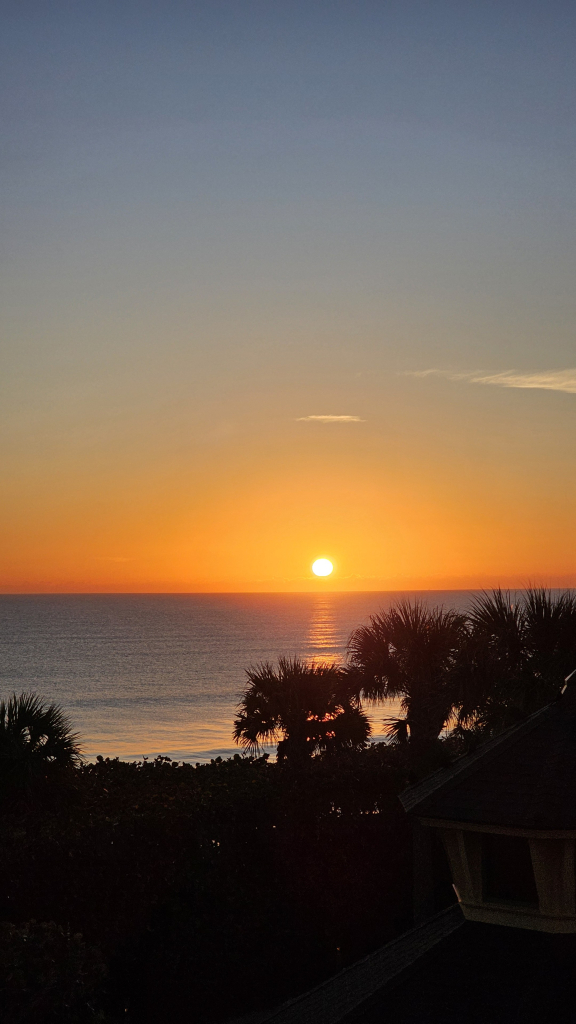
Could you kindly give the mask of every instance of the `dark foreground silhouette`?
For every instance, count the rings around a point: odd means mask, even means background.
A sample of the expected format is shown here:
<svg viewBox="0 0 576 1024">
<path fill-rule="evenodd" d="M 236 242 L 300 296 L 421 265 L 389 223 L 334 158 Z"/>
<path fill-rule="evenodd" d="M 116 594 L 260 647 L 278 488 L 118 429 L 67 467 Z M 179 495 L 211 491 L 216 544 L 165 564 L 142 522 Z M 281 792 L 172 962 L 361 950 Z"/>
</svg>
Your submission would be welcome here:
<svg viewBox="0 0 576 1024">
<path fill-rule="evenodd" d="M 533 590 L 517 601 L 499 591 L 478 600 L 467 616 L 405 604 L 375 617 L 352 635 L 347 667 L 314 666 L 294 661 L 251 669 L 236 725 L 236 738 L 253 750 L 262 739 L 275 737 L 280 757 L 273 765 L 264 757 L 240 757 L 195 767 L 162 759 L 134 764 L 100 758 L 94 765 L 81 765 L 77 741 L 61 711 L 28 694 L 0 706 L 0 1004 L 3 1024 L 110 1024 L 117 1022 L 206 1024 L 274 1005 L 315 984 L 405 930 L 412 922 L 412 835 L 397 795 L 408 784 L 556 698 L 563 678 L 576 665 L 576 598 Z M 388 723 L 394 743 L 365 747 L 369 730 L 360 698 L 400 697 L 404 717 Z M 438 850 L 436 910 L 454 900 L 446 863 Z M 438 739 L 449 720 L 456 726 L 450 739 Z"/>
<path fill-rule="evenodd" d="M 44 787 L 40 801 L 31 796 L 2 815 L 0 850 L 3 882 L 0 900 L 0 990 L 5 1022 L 172 1021 L 206 1022 L 272 1004 L 310 986 L 410 925 L 411 889 L 411 842 L 408 824 L 396 796 L 408 779 L 400 753 L 381 744 L 362 751 L 317 758 L 297 768 L 260 759 L 236 758 L 195 767 L 159 760 L 134 764 L 105 760 L 61 773 L 56 787 Z"/>
</svg>

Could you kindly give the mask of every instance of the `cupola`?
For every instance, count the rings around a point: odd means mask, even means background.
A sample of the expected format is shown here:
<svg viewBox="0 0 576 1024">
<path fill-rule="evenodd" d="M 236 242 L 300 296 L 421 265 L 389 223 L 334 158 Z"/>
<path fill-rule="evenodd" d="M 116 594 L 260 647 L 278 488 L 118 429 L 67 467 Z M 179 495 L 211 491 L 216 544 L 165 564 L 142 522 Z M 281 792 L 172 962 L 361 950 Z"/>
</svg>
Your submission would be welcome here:
<svg viewBox="0 0 576 1024">
<path fill-rule="evenodd" d="M 576 932 L 576 671 L 568 679 L 559 699 L 451 766 L 405 791 L 400 798 L 406 811 L 417 818 L 422 825 L 439 831 L 449 860 L 454 887 L 465 917 L 474 921 L 559 933 Z"/>
</svg>

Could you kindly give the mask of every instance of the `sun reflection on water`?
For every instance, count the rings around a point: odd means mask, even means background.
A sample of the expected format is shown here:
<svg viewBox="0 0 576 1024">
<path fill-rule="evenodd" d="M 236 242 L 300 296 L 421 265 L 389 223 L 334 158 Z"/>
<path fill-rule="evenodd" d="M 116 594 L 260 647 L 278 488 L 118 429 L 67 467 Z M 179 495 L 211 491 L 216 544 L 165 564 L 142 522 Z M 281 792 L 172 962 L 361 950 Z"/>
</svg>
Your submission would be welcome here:
<svg viewBox="0 0 576 1024">
<path fill-rule="evenodd" d="M 334 663 L 344 660 L 347 639 L 347 635 L 337 622 L 334 604 L 330 599 L 322 597 L 314 605 L 311 616 L 307 640 L 310 656 L 316 660 Z"/>
</svg>

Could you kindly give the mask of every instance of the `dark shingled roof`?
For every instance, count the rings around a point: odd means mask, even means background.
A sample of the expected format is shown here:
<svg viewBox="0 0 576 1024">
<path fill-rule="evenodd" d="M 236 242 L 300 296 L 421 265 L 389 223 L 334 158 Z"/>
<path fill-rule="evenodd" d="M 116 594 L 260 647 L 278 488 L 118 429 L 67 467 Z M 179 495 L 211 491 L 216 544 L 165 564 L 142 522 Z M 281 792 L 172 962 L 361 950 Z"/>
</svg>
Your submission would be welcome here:
<svg viewBox="0 0 576 1024">
<path fill-rule="evenodd" d="M 532 716 L 523 723 L 484 745 L 473 754 L 462 758 L 450 768 L 435 774 L 423 782 L 406 790 L 400 797 L 405 809 L 419 817 L 531 830 L 576 830 L 576 687 L 572 679 L 560 698 Z"/>
<path fill-rule="evenodd" d="M 401 976 L 392 980 L 357 1009 L 341 1019 L 340 1024 L 574 1024 L 576 988 L 576 935 L 558 935 L 466 921 L 462 927 L 445 938 L 421 957 Z"/>
</svg>

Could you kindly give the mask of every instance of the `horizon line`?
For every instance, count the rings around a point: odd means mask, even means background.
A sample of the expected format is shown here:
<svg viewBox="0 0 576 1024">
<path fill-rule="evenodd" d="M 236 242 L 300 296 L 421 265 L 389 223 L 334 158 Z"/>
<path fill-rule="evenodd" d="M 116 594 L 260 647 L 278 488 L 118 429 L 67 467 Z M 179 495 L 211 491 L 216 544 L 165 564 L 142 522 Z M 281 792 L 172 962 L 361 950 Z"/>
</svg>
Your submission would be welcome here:
<svg viewBox="0 0 576 1024">
<path fill-rule="evenodd" d="M 0 591 L 0 599 L 6 597 L 93 597 L 151 597 L 212 596 L 316 596 L 365 594 L 424 593 L 459 593 L 501 590 L 510 591 L 534 589 L 557 590 L 567 590 L 576 589 L 576 580 L 572 583 L 542 583 L 536 582 L 483 584 L 463 586 L 412 586 L 359 589 L 323 590 L 321 588 L 304 590 L 173 590 L 152 591 L 117 590 L 113 591 L 103 590 L 15 591 Z"/>
</svg>

